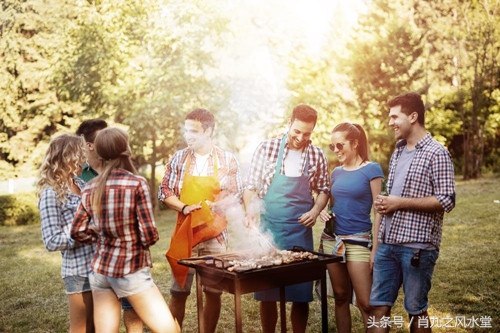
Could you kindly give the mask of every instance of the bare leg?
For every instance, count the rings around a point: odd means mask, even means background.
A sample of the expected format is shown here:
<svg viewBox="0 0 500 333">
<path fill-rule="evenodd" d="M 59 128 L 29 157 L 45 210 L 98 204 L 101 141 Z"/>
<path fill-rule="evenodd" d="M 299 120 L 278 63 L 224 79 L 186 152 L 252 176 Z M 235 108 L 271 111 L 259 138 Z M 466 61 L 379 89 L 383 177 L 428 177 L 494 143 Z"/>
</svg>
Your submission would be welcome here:
<svg viewBox="0 0 500 333">
<path fill-rule="evenodd" d="M 266 302 L 260 301 L 260 311 L 262 330 L 263 333 L 274 333 L 275 331 L 278 316 L 277 307 L 277 302 Z"/>
<path fill-rule="evenodd" d="M 369 327 L 367 332 L 372 333 L 388 333 L 390 328 L 388 325 L 382 325 L 381 320 L 383 317 L 390 318 L 391 314 L 391 307 L 385 306 L 372 306 L 370 316 L 372 317 L 373 325 L 371 325 L 370 329 Z M 383 326 L 387 326 L 388 327 L 383 327 Z"/>
<path fill-rule="evenodd" d="M 429 320 L 427 311 L 426 311 L 421 314 L 417 316 L 414 316 L 410 315 L 410 319 L 411 323 L 410 330 L 411 333 L 427 333 L 432 331 Z M 427 322 L 425 325 L 425 321 Z"/>
<path fill-rule="evenodd" d="M 94 332 L 93 309 L 93 305 L 92 294 L 89 290 L 88 292 L 78 293 L 68 295 L 69 302 L 70 324 L 70 333 L 89 333 Z"/>
<path fill-rule="evenodd" d="M 114 292 L 111 290 L 102 291 L 104 290 L 100 290 L 98 291 L 93 291 L 94 311 L 94 321 L 97 333 L 118 332 L 120 323 L 121 313 L 121 303 Z"/>
<path fill-rule="evenodd" d="M 179 326 L 173 317 L 161 293 L 155 284 L 154 286 L 144 291 L 134 295 L 127 296 L 127 298 L 132 305 L 138 315 L 144 323 L 153 332 L 167 332 L 171 333 L 176 332 L 180 332 Z"/>
<path fill-rule="evenodd" d="M 220 314 L 221 304 L 221 294 L 208 292 L 205 293 L 206 304 L 205 302 L 203 317 L 204 315 L 204 322 L 205 328 L 204 333 L 215 333 Z"/>
<path fill-rule="evenodd" d="M 367 262 L 348 262 L 347 267 L 352 285 L 356 294 L 356 302 L 362 316 L 365 329 L 367 329 L 368 321 L 371 308 L 369 304 L 370 292 L 371 294 L 372 278 L 369 263 Z"/>
<path fill-rule="evenodd" d="M 186 294 L 178 295 L 180 294 L 172 294 L 171 297 L 169 304 L 169 307 L 173 317 L 176 319 L 182 329 L 183 319 L 184 321 L 186 303 L 188 295 Z"/>
<path fill-rule="evenodd" d="M 305 333 L 307 325 L 308 318 L 309 312 L 309 303 L 305 302 L 292 302 L 291 315 L 292 328 L 294 333 Z"/>
<path fill-rule="evenodd" d="M 142 333 L 143 331 L 143 324 L 137 313 L 132 309 L 129 310 L 123 310 L 123 318 L 126 330 L 127 333 Z"/>
<path fill-rule="evenodd" d="M 335 316 L 337 332 L 342 333 L 351 332 L 351 321 L 350 304 L 352 296 L 349 275 L 346 264 L 340 263 L 335 263 L 327 265 L 334 293 L 335 311 Z"/>
</svg>

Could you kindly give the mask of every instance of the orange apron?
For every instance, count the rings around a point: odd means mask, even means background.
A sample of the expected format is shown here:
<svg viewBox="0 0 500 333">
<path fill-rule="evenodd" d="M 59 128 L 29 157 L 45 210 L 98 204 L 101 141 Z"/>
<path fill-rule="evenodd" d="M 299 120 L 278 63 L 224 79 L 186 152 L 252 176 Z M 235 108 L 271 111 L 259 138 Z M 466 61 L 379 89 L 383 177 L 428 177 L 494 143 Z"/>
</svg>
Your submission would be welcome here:
<svg viewBox="0 0 500 333">
<path fill-rule="evenodd" d="M 180 200 L 187 205 L 191 205 L 201 203 L 202 208 L 198 210 L 193 211 L 186 216 L 179 211 L 175 230 L 171 238 L 170 246 L 165 255 L 171 267 L 173 275 L 179 285 L 184 287 L 188 273 L 188 267 L 178 264 L 178 259 L 189 258 L 192 252 L 192 247 L 203 241 L 215 238 L 225 230 L 227 226 L 227 220 L 219 215 L 213 214 L 209 206 L 204 200 L 215 202 L 221 190 L 218 178 L 218 169 L 216 156 L 214 155 L 214 176 L 196 176 L 186 173 L 184 177 L 182 188 L 180 194 Z M 187 172 L 189 171 L 191 159 L 189 155 L 186 167 Z"/>
</svg>

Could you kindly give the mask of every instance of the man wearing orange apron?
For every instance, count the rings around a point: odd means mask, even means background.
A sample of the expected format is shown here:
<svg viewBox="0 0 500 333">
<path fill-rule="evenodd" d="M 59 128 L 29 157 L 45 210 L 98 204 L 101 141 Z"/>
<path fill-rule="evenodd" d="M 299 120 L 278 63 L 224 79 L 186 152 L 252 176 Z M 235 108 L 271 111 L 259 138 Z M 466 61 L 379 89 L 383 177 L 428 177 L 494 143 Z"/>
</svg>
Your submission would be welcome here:
<svg viewBox="0 0 500 333">
<path fill-rule="evenodd" d="M 214 145 L 212 139 L 215 123 L 214 116 L 206 109 L 195 109 L 186 116 L 184 127 L 184 134 L 188 147 L 176 152 L 166 166 L 166 171 L 159 189 L 159 199 L 172 209 L 178 211 L 177 223 L 166 256 L 171 268 L 173 277 L 171 291 L 170 310 L 181 326 L 185 315 L 186 300 L 190 293 L 194 275 L 194 270 L 178 264 L 177 260 L 189 257 L 211 255 L 226 252 L 227 246 L 226 231 L 227 221 L 221 209 L 217 209 L 217 203 L 223 200 L 239 204 L 241 199 L 242 187 L 238 163 L 234 155 Z M 220 313 L 222 291 L 211 288 L 204 288 L 206 302 L 203 315 L 204 332 L 215 332 Z"/>
<path fill-rule="evenodd" d="M 310 139 L 317 120 L 317 112 L 307 105 L 299 105 L 293 111 L 289 124 L 288 133 L 282 137 L 267 140 L 260 144 L 253 156 L 243 196 L 247 216 L 246 223 L 248 227 L 260 220 L 259 229 L 272 234 L 275 245 L 280 249 L 290 249 L 296 245 L 313 251 L 313 240 L 312 229 L 320 212 L 325 206 L 329 197 L 329 178 L 327 160 L 322 150 L 312 145 Z M 292 302 L 291 319 L 293 332 L 305 332 L 308 318 L 309 302 L 313 300 L 313 281 L 285 287 L 285 300 Z M 279 290 L 275 289 L 255 293 L 255 299 L 259 301 L 262 327 L 264 333 L 275 331 L 277 320 L 277 302 L 279 298 Z M 260 198 L 265 206 L 263 212 L 251 210 Z M 318 193 L 314 201 L 313 193 Z"/>
</svg>

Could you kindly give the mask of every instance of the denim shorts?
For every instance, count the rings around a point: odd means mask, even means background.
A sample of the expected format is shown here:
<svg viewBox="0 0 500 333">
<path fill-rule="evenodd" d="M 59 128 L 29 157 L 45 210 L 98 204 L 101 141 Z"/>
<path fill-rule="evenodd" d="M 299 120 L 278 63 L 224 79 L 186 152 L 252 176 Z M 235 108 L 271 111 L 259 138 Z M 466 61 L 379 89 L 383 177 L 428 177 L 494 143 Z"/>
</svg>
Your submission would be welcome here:
<svg viewBox="0 0 500 333">
<path fill-rule="evenodd" d="M 66 293 L 67 294 L 73 294 L 87 292 L 91 291 L 91 287 L 90 285 L 89 278 L 87 277 L 75 276 L 69 276 L 64 278 L 63 279 L 65 285 Z"/>
<path fill-rule="evenodd" d="M 125 310 L 133 310 L 133 307 L 127 299 L 128 298 L 122 298 L 121 301 L 122 309 Z"/>
<path fill-rule="evenodd" d="M 344 242 L 345 248 L 345 256 L 347 262 L 369 262 L 371 250 L 365 246 Z M 335 254 L 335 247 L 336 243 L 335 239 L 321 239 L 321 243 L 323 247 L 323 253 L 331 254 Z"/>
<path fill-rule="evenodd" d="M 200 243 L 193 247 L 192 252 L 192 256 L 205 256 L 224 253 L 227 251 L 227 245 L 225 241 L 222 245 L 218 242 L 217 238 L 213 238 L 206 241 Z M 172 282 L 172 286 L 170 290 L 171 294 L 175 294 L 180 295 L 180 294 L 189 295 L 194 278 L 195 270 L 194 268 L 189 268 L 187 277 L 184 288 L 179 285 L 173 276 L 171 278 Z M 220 290 L 208 287 L 203 287 L 203 290 L 209 292 L 218 294 L 222 294 L 222 291 Z"/>
<path fill-rule="evenodd" d="M 392 307 L 397 298 L 399 289 L 402 284 L 404 293 L 404 306 L 407 313 L 414 316 L 420 314 L 428 309 L 428 293 L 431 288 L 431 281 L 435 265 L 439 254 L 439 250 L 421 250 L 419 267 L 415 267 L 411 265 L 411 260 L 418 250 L 405 246 L 393 245 L 381 243 L 378 248 L 374 259 L 373 276 L 373 283 L 370 298 L 370 306 L 387 306 Z"/>
<path fill-rule="evenodd" d="M 105 291 L 110 290 L 114 291 L 118 298 L 122 298 L 140 293 L 154 286 L 155 285 L 151 276 L 150 269 L 149 267 L 145 267 L 135 272 L 118 278 L 109 277 L 92 271 L 89 277 L 90 284 L 93 291 Z"/>
</svg>

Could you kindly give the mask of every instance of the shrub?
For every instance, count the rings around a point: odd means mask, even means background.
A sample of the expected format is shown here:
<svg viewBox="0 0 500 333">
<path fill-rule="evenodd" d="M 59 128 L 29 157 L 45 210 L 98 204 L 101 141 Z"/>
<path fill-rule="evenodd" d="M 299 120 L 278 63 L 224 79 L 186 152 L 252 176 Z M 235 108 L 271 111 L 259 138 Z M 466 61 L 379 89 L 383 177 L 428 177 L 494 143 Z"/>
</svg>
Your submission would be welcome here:
<svg viewBox="0 0 500 333">
<path fill-rule="evenodd" d="M 6 195 L 0 195 L 0 225 L 5 226 L 26 225 L 39 223 L 39 217 L 37 205 L 37 195 L 33 192 L 25 192 Z"/>
</svg>

